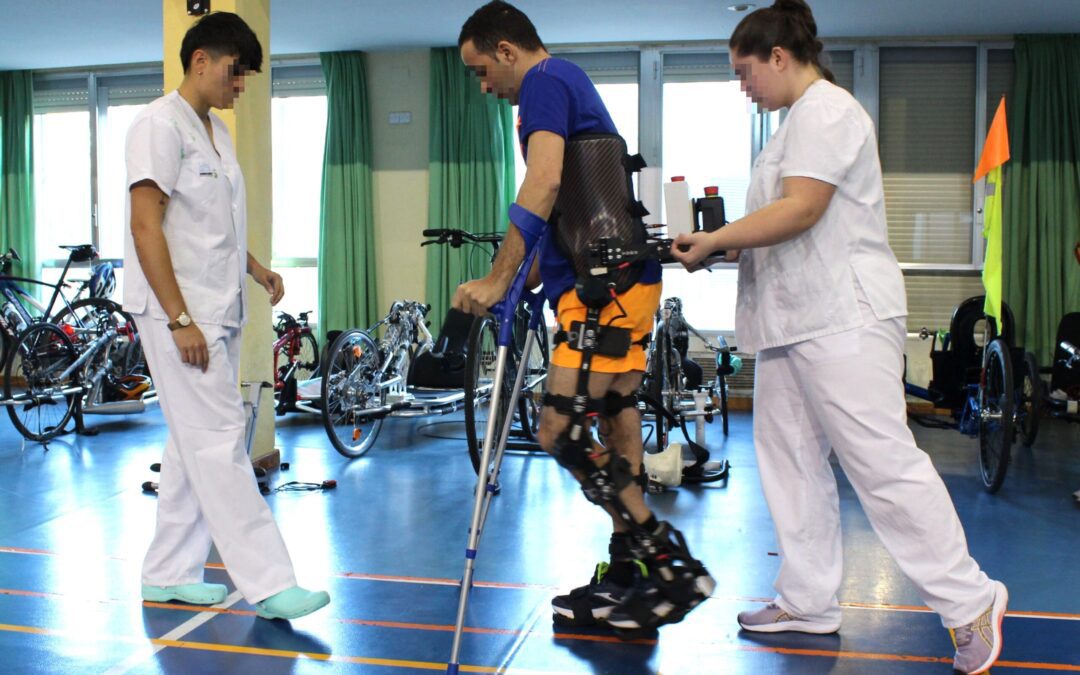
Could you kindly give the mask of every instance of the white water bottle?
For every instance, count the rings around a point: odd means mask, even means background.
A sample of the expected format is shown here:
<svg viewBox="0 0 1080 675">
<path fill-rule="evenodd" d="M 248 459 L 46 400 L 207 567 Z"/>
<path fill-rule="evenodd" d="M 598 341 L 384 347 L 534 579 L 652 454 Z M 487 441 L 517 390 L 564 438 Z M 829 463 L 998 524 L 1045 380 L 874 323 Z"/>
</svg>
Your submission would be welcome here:
<svg viewBox="0 0 1080 675">
<path fill-rule="evenodd" d="M 689 187 L 683 176 L 673 176 L 671 181 L 664 184 L 664 194 L 667 235 L 673 239 L 680 234 L 691 234 L 694 230 L 694 219 L 693 206 L 690 198 Z"/>
</svg>

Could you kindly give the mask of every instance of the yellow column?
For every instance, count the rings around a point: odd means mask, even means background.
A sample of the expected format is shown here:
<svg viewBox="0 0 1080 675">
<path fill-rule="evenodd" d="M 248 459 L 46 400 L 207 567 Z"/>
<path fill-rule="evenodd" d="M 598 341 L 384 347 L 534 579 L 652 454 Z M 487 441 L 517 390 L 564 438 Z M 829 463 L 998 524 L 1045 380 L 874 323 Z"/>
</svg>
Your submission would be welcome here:
<svg viewBox="0 0 1080 675">
<path fill-rule="evenodd" d="M 270 32 L 270 0 L 213 0 L 213 11 L 235 12 L 254 30 L 263 48 L 262 73 L 245 77 L 245 92 L 238 98 L 235 110 L 215 110 L 229 128 L 246 182 L 248 222 L 248 246 L 250 253 L 264 265 L 270 266 L 272 225 L 271 123 Z M 273 335 L 271 310 L 266 292 L 248 277 L 248 323 L 244 330 L 241 352 L 241 381 L 273 381 L 272 350 Z M 164 48 L 164 92 L 175 91 L 184 77 L 179 55 L 184 34 L 198 18 L 187 15 L 185 0 L 163 0 Z M 263 394 L 255 439 L 252 446 L 252 459 L 277 465 L 274 445 L 274 415 L 272 390 L 266 389 Z"/>
</svg>

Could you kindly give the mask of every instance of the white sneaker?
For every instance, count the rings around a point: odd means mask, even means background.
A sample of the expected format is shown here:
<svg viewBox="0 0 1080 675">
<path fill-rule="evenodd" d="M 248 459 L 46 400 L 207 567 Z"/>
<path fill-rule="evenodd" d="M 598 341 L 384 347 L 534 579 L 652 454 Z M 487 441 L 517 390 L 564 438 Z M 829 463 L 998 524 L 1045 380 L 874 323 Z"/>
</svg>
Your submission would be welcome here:
<svg viewBox="0 0 1080 675">
<path fill-rule="evenodd" d="M 837 632 L 840 627 L 839 622 L 833 623 L 826 623 L 807 620 L 790 615 L 773 602 L 763 608 L 755 611 L 746 611 L 738 614 L 738 622 L 742 628 L 749 631 L 770 633 L 790 631 L 817 634 L 828 634 Z"/>
<path fill-rule="evenodd" d="M 972 623 L 950 630 L 956 649 L 954 660 L 954 671 L 971 675 L 987 672 L 999 656 L 1002 648 L 1002 623 L 1007 608 L 1008 594 L 1006 587 L 1002 583 L 995 581 L 995 597 L 993 603 Z"/>
</svg>

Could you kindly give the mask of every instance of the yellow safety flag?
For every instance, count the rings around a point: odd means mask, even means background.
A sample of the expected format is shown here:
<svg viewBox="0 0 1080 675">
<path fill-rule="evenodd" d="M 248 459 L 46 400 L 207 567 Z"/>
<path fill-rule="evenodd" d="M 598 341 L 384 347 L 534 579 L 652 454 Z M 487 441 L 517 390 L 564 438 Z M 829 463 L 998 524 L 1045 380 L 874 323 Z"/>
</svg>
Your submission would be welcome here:
<svg viewBox="0 0 1080 675">
<path fill-rule="evenodd" d="M 983 234 L 986 240 L 985 258 L 982 276 L 985 292 L 984 313 L 995 318 L 1000 333 L 1001 329 L 1002 273 L 1002 167 L 1010 158 L 1006 116 L 1005 100 L 1003 96 L 993 119 L 974 178 L 975 183 L 986 177 L 983 215 L 984 219 Z"/>
</svg>

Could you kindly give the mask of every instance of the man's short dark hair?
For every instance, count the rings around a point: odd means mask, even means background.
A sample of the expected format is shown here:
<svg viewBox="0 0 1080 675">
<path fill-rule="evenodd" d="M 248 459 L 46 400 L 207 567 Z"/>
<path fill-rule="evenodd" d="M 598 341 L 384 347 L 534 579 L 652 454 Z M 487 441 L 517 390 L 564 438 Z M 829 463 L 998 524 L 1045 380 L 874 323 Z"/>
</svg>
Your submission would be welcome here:
<svg viewBox="0 0 1080 675">
<path fill-rule="evenodd" d="M 199 48 L 211 53 L 215 58 L 228 55 L 237 57 L 237 65 L 245 71 L 261 72 L 262 57 L 262 48 L 255 33 L 238 15 L 228 12 L 214 12 L 203 17 L 188 30 L 182 42 L 180 54 L 183 70 L 187 74 L 194 52 Z"/>
<path fill-rule="evenodd" d="M 458 44 L 459 48 L 470 40 L 478 52 L 493 57 L 500 41 L 506 41 L 528 51 L 537 51 L 545 48 L 533 24 L 525 14 L 515 7 L 501 0 L 494 0 L 475 11 L 464 24 L 459 35 Z"/>
</svg>

